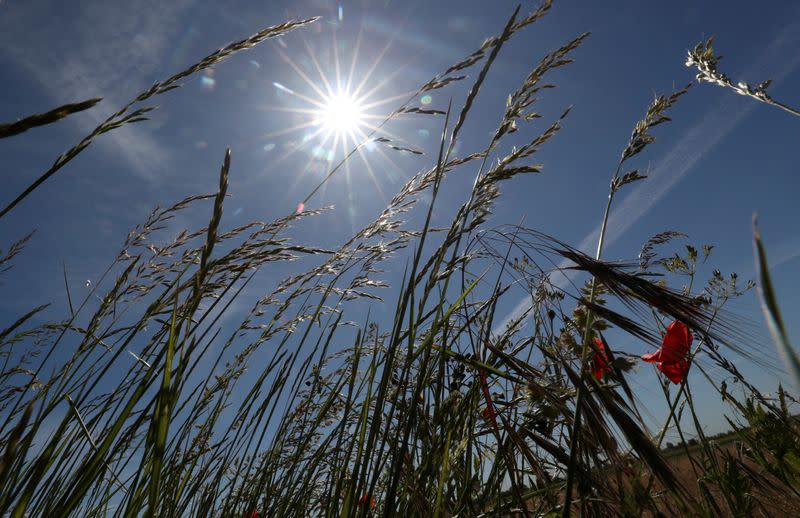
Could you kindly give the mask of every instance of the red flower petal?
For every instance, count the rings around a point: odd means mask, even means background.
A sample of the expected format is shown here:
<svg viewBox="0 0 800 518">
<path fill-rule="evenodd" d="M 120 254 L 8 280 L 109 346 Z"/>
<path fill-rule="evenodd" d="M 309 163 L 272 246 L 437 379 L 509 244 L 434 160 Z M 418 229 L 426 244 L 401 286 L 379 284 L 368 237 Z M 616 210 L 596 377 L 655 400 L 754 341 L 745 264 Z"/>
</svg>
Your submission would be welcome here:
<svg viewBox="0 0 800 518">
<path fill-rule="evenodd" d="M 611 366 L 608 363 L 608 358 L 606 346 L 600 338 L 595 338 L 595 344 L 597 348 L 593 361 L 592 372 L 593 376 L 599 381 L 603 378 L 604 374 L 612 372 Z"/>
<path fill-rule="evenodd" d="M 656 362 L 661 362 L 662 360 L 661 355 L 662 357 L 661 350 L 662 349 L 660 349 L 653 353 L 649 353 L 641 356 L 642 360 L 653 363 Z"/>
<path fill-rule="evenodd" d="M 490 395 L 487 381 L 485 373 L 483 370 L 479 370 L 479 376 L 483 391 L 486 402 L 486 409 L 482 413 L 484 417 L 490 419 L 496 431 L 499 433 L 499 429 L 496 418 L 496 414 L 493 407 L 491 395 Z"/>
<path fill-rule="evenodd" d="M 664 337 L 662 345 L 662 361 L 669 362 L 676 362 L 685 359 L 688 355 L 693 338 L 687 326 L 681 322 L 676 320 L 670 324 Z"/>
<path fill-rule="evenodd" d="M 678 361 L 680 362 L 669 363 L 665 362 L 657 364 L 657 367 L 661 372 L 665 374 L 670 381 L 675 384 L 679 384 L 685 379 L 688 372 L 689 366 L 687 361 Z"/>
<path fill-rule="evenodd" d="M 669 380 L 676 384 L 680 383 L 685 379 L 689 369 L 688 356 L 693 337 L 686 325 L 676 319 L 668 327 L 661 346 L 656 352 L 642 355 L 642 360 L 656 364 L 657 368 L 666 375 Z"/>
<path fill-rule="evenodd" d="M 375 510 L 376 504 L 374 497 L 371 497 L 368 492 L 365 492 L 360 498 L 358 502 L 358 507 L 360 508 L 369 502 L 370 510 Z"/>
</svg>

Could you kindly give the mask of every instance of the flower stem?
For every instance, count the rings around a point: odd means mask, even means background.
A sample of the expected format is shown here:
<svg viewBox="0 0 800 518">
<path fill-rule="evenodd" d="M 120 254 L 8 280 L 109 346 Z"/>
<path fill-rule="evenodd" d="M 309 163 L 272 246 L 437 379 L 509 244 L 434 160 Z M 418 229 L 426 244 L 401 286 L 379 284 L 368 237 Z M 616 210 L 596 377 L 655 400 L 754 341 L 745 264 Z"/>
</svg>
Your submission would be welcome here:
<svg viewBox="0 0 800 518">
<path fill-rule="evenodd" d="M 571 496 L 574 483 L 575 461 L 576 463 L 578 440 L 582 425 L 581 414 L 585 392 L 583 380 L 586 370 L 588 353 L 590 349 L 589 342 L 593 317 L 591 310 L 587 307 L 586 316 L 586 322 L 582 338 L 581 365 L 576 397 L 574 420 L 570 436 L 570 452 L 567 470 L 567 479 L 565 491 L 565 499 L 562 514 L 563 518 L 568 518 L 570 514 Z M 595 258 L 598 261 L 601 257 L 611 208 L 616 190 L 614 186 L 623 162 L 621 160 L 613 176 L 601 226 Z M 593 276 L 588 300 L 590 305 L 595 301 L 597 282 Z"/>
</svg>

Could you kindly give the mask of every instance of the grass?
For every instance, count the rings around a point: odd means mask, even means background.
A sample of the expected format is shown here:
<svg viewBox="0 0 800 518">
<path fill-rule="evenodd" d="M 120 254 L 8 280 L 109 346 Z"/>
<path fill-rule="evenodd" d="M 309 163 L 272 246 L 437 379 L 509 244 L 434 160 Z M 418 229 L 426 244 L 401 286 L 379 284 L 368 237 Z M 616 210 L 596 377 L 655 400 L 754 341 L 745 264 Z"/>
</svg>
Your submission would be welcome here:
<svg viewBox="0 0 800 518">
<path fill-rule="evenodd" d="M 712 246 L 674 248 L 682 233 L 667 230 L 643 244 L 639 265 L 603 260 L 603 241 L 616 194 L 633 182 L 647 181 L 635 166 L 641 152 L 656 141 L 653 132 L 689 87 L 656 98 L 633 128 L 611 180 L 595 256 L 588 256 L 556 238 L 522 226 L 488 227 L 488 217 L 507 180 L 543 171 L 531 158 L 557 134 L 570 109 L 535 133 L 536 106 L 551 88 L 550 71 L 570 64 L 589 34 L 578 35 L 544 56 L 512 94 L 484 146 L 456 155 L 456 142 L 504 45 L 548 13 L 551 1 L 524 15 L 515 9 L 502 31 L 427 83 L 386 117 L 407 113 L 443 118 L 436 164 L 410 178 L 378 216 L 334 250 L 292 241 L 292 224 L 328 211 L 305 209 L 322 184 L 309 193 L 296 214 L 225 230 L 225 195 L 237 164 L 229 149 L 222 158 L 217 193 L 190 196 L 165 209 L 158 208 L 128 235 L 122 250 L 83 300 L 74 300 L 67 286 L 69 313 L 59 321 L 41 323 L 44 306 L 32 309 L 0 332 L 3 359 L 0 429 L 0 514 L 14 516 L 413 516 L 720 516 L 774 515 L 767 486 L 792 498 L 800 497 L 800 428 L 788 408 L 793 399 L 782 388 L 777 399 L 765 398 L 725 356 L 732 351 L 756 363 L 772 365 L 771 356 L 739 346 L 747 337 L 725 305 L 755 286 L 706 267 Z M 675 390 L 662 378 L 663 395 L 670 410 L 658 432 L 647 429 L 626 375 L 637 358 L 608 346 L 608 372 L 598 380 L 591 372 L 600 354 L 593 341 L 613 326 L 659 348 L 666 325 L 675 319 L 688 325 L 696 339 L 686 359 L 690 374 Z M 137 96 L 69 150 L 0 213 L 0 219 L 21 202 L 34 203 L 38 187 L 104 134 L 146 119 L 151 98 L 181 86 L 180 81 L 258 43 L 315 22 L 311 19 L 277 25 L 222 49 Z M 704 435 L 691 388 L 700 375 L 728 402 L 739 449 L 735 456 Z M 240 315 L 233 310 L 257 272 L 305 256 L 318 256 L 317 265 L 286 278 Z M 441 184 L 460 180 L 470 174 L 473 190 L 443 229 L 431 226 Z M 470 69 L 474 77 L 465 98 L 442 114 L 411 105 L 419 93 L 466 81 Z M 0 138 L 21 134 L 95 105 L 95 98 L 0 126 Z M 496 308 L 516 285 L 530 293 L 530 309 L 500 330 Z M 761 242 L 756 236 L 767 313 L 780 321 Z M 175 214 L 209 209 L 208 225 L 197 229 L 174 229 Z M 709 42 L 694 49 L 690 63 L 702 65 L 703 81 L 716 71 Z M 431 198 L 421 228 L 408 228 L 403 220 L 424 193 Z M 587 281 L 562 287 L 551 280 L 564 260 Z M 373 303 L 394 304 L 393 322 L 378 322 L 362 309 Z M 703 362 L 718 366 L 743 389 L 737 399 Z M 28 235 L 0 255 L 3 274 L 32 236 Z M 379 278 L 383 268 L 403 269 L 402 283 L 392 289 Z M 674 429 L 682 442 L 667 453 L 661 448 L 667 429 Z M 506 152 L 505 138 L 517 130 L 532 137 Z M 47 365 L 66 347 L 75 352 L 51 374 Z M 750 96 L 783 109 L 761 87 Z M 224 316 L 240 323 L 229 333 L 219 324 Z M 683 430 L 682 415 L 690 415 L 694 430 Z M 411 251 L 406 265 L 396 258 L 403 249 Z M 368 138 L 389 144 L 388 138 L 372 133 Z M 337 174 L 349 155 L 321 182 Z M 784 332 L 780 345 L 792 351 Z"/>
</svg>

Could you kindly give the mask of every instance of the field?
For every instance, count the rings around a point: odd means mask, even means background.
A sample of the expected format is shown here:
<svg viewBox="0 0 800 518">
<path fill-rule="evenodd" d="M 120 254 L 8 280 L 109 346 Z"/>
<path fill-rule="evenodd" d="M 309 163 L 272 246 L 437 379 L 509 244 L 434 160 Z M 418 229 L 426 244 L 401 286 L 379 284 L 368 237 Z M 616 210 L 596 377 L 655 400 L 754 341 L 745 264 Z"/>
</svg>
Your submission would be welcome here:
<svg viewBox="0 0 800 518">
<path fill-rule="evenodd" d="M 748 458 L 746 447 L 732 435 L 713 442 L 717 461 L 726 469 L 739 469 L 741 478 L 759 482 L 741 488 L 740 498 L 751 501 L 748 516 L 792 516 L 800 512 L 800 497 L 794 492 L 787 492 L 781 489 L 781 482 Z M 679 451 L 665 455 L 670 466 L 684 485 L 692 488 L 694 498 L 699 499 L 707 498 L 701 491 L 696 482 L 705 472 L 704 465 L 697 462 L 703 458 L 699 445 L 690 449 L 696 459 L 691 461 L 689 456 Z M 735 516 L 727 505 L 721 488 L 711 486 L 707 489 L 716 503 L 715 514 L 722 516 Z"/>
<path fill-rule="evenodd" d="M 273 220 L 231 224 L 229 188 L 236 182 L 236 154 L 229 149 L 218 158 L 218 189 L 208 195 L 189 192 L 172 206 L 156 209 L 130 232 L 106 272 L 78 295 L 65 283 L 52 290 L 69 301 L 64 318 L 44 320 L 46 306 L 35 307 L 0 325 L 3 364 L 0 398 L 0 516 L 280 517 L 285 516 L 530 516 L 800 516 L 800 438 L 795 395 L 781 386 L 773 395 L 763 394 L 730 358 L 735 357 L 773 372 L 776 379 L 800 380 L 800 361 L 788 337 L 757 225 L 751 229 L 759 277 L 753 282 L 714 269 L 712 245 L 690 245 L 682 232 L 667 229 L 644 242 L 635 262 L 604 257 L 610 214 L 627 188 L 648 182 L 643 156 L 671 120 L 672 109 L 699 88 L 737 92 L 741 103 L 762 103 L 794 119 L 800 112 L 768 94 L 769 83 L 735 83 L 720 70 L 711 38 L 691 47 L 687 64 L 698 75 L 693 83 L 655 97 L 621 145 L 605 201 L 595 253 L 589 254 L 532 226 L 499 223 L 490 217 L 511 182 L 543 170 L 535 155 L 560 134 L 571 109 L 548 119 L 536 111 L 547 99 L 555 69 L 570 68 L 588 33 L 559 42 L 532 67 L 493 121 L 480 122 L 487 141 L 476 149 L 461 149 L 459 140 L 504 47 L 555 9 L 549 0 L 532 10 L 513 9 L 501 31 L 428 80 L 387 115 L 384 123 L 405 114 L 433 118 L 442 126 L 430 167 L 410 175 L 373 220 L 335 248 L 307 242 L 297 228 L 336 209 L 314 205 L 316 194 L 345 169 L 355 150 L 337 162 L 291 213 Z M 42 203 L 41 188 L 100 138 L 135 124 L 147 124 L 159 97 L 243 51 L 319 22 L 311 17 L 278 24 L 224 47 L 140 93 L 61 155 L 24 190 L 7 197 L 0 220 L 26 204 Z M 0 138 L 35 139 L 40 128 L 95 108 L 99 99 L 89 99 L 0 125 Z M 757 290 L 763 311 L 775 343 L 759 351 L 730 303 Z M 692 389 L 701 381 L 727 405 L 730 432 L 709 438 Z M 652 369 L 668 410 L 654 427 L 643 417 L 649 405 L 630 381 L 633 368 Z M 33 235 L 26 234 L 0 251 L 0 276 L 22 266 Z M 472 187 L 440 226 L 443 186 L 455 183 Z M 373 131 L 363 141 L 401 155 L 420 153 L 397 140 Z M 465 92 L 440 111 L 418 99 L 459 86 Z M 523 290 L 530 304 L 507 320 L 501 310 L 513 290 Z M 617 348 L 612 332 L 646 343 L 652 352 L 640 356 Z M 244 296 L 266 274 L 278 287 L 244 303 Z M 204 217 L 203 226 L 183 228 L 187 213 Z M 383 274 L 389 270 L 403 281 L 390 287 Z M 307 269 L 287 270 L 299 258 Z M 787 358 L 784 373 L 776 349 Z M 523 144 L 506 145 L 524 134 Z"/>
</svg>

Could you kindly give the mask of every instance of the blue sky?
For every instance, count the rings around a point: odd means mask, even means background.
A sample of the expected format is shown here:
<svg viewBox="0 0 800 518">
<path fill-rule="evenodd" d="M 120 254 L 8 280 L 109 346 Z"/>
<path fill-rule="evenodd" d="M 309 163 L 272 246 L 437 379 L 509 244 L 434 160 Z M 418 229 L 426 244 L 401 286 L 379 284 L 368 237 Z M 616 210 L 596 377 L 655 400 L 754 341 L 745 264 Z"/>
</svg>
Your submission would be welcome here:
<svg viewBox="0 0 800 518">
<path fill-rule="evenodd" d="M 284 1 L 127 1 L 87 0 L 70 5 L 52 0 L 0 0 L 0 120 L 5 122 L 61 104 L 102 95 L 100 106 L 62 122 L 0 142 L 5 172 L 2 203 L 11 199 L 101 120 L 151 84 L 185 67 L 219 47 L 290 17 L 323 16 L 315 25 L 239 54 L 160 99 L 151 120 L 104 136 L 0 222 L 0 249 L 35 228 L 36 236 L 0 289 L 0 315 L 6 323 L 36 305 L 52 301 L 49 318 L 60 318 L 66 310 L 61 264 L 66 264 L 71 288 L 79 292 L 111 262 L 128 231 L 157 205 L 166 206 L 189 194 L 214 192 L 225 146 L 233 148 L 233 164 L 225 225 L 228 229 L 255 219 L 268 220 L 290 213 L 343 153 L 342 148 L 321 150 L 318 136 L 303 142 L 313 127 L 280 134 L 282 129 L 305 122 L 307 115 L 285 110 L 309 106 L 288 90 L 316 99 L 314 89 L 295 71 L 299 68 L 320 86 L 312 55 L 329 80 L 335 78 L 335 53 L 340 57 L 343 78 L 351 74 L 377 102 L 403 96 L 479 46 L 484 38 L 500 32 L 515 2 L 362 0 L 357 2 L 317 0 Z M 656 93 L 666 93 L 690 81 L 694 73 L 683 65 L 688 47 L 714 34 L 723 70 L 735 80 L 775 79 L 770 94 L 790 104 L 800 105 L 800 6 L 795 2 L 769 2 L 756 9 L 751 2 L 622 1 L 611 3 L 565 1 L 503 49 L 459 145 L 468 150 L 486 140 L 496 125 L 507 97 L 544 54 L 586 30 L 593 33 L 575 54 L 576 62 L 551 76 L 560 88 L 546 92 L 539 106 L 547 121 L 573 105 L 563 130 L 537 157 L 545 172 L 514 179 L 495 208 L 492 224 L 523 223 L 592 252 L 611 174 L 634 125 Z M 716 245 L 711 266 L 752 278 L 751 216 L 757 211 L 791 336 L 800 343 L 800 323 L 792 317 L 800 308 L 800 238 L 796 146 L 800 132 L 800 119 L 713 86 L 697 85 L 672 111 L 673 122 L 653 130 L 658 139 L 635 164 L 651 176 L 623 192 L 612 214 L 606 258 L 633 259 L 646 238 L 667 228 L 687 232 L 691 243 Z M 336 210 L 303 227 L 297 240 L 334 247 L 375 216 L 405 180 L 433 163 L 440 118 L 406 117 L 385 127 L 405 145 L 426 151 L 422 158 L 376 146 L 334 177 L 307 206 L 335 205 Z M 462 181 L 445 190 L 441 215 L 462 202 L 471 182 Z M 754 293 L 731 306 L 762 329 Z M 450 96 L 462 100 L 463 88 L 432 91 L 429 107 L 444 109 Z M 643 394 L 656 393 L 655 376 L 648 366 L 636 375 Z M 775 391 L 775 376 L 745 368 L 765 391 Z M 643 346 L 630 339 L 616 346 L 632 353 L 644 352 Z M 386 114 L 403 100 L 375 105 L 369 113 Z M 197 220 L 176 221 L 176 225 L 200 227 L 207 215 L 196 213 Z M 700 403 L 720 416 L 718 397 Z M 289 270 L 280 270 L 263 282 L 276 282 Z M 519 297 L 501 308 L 512 315 Z M 401 268 L 387 278 L 397 283 Z"/>
</svg>

